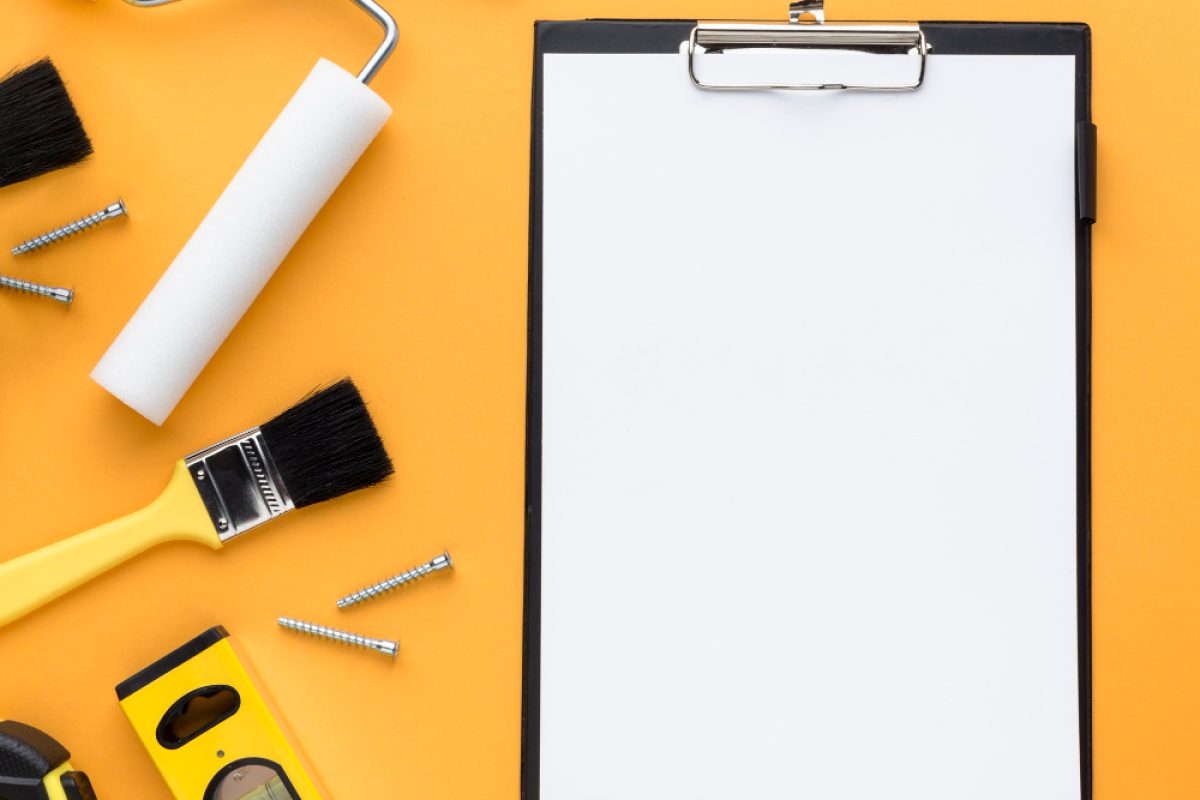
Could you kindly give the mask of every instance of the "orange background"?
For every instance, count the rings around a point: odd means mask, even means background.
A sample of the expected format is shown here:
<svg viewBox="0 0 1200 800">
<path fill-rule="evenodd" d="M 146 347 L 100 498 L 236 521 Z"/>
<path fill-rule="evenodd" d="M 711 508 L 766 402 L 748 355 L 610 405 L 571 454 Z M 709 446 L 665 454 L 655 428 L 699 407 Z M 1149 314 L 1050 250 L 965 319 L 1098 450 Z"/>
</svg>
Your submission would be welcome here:
<svg viewBox="0 0 1200 800">
<path fill-rule="evenodd" d="M 113 685 L 213 623 L 229 626 L 334 796 L 354 800 L 371 797 L 517 798 L 519 777 L 523 463 L 529 110 L 533 20 L 592 16 L 781 18 L 785 0 L 391 0 L 401 44 L 373 85 L 397 113 L 162 430 L 148 423 L 90 382 L 88 373 L 320 55 L 356 72 L 378 41 L 377 28 L 347 0 L 185 0 L 177 6 L 139 11 L 116 0 L 6 0 L 0 27 L 0 71 L 50 54 L 62 70 L 97 150 L 86 164 L 0 190 L 0 242 L 6 246 L 125 196 L 133 217 L 19 261 L 0 255 L 0 272 L 78 289 L 74 307 L 0 293 L 0 559 L 13 556 L 140 507 L 160 491 L 175 458 L 274 415 L 315 385 L 348 373 L 361 384 L 399 470 L 387 487 L 303 511 L 215 553 L 186 543 L 161 548 L 0 632 L 0 715 L 39 725 L 67 743 L 104 798 L 167 799 L 167 792 L 116 703 Z M 1132 5 L 1114 0 L 834 0 L 832 17 L 1083 21 L 1092 24 L 1095 44 L 1095 117 L 1100 129 L 1100 221 L 1095 230 L 1095 775 L 1099 799 L 1200 797 L 1200 775 L 1193 766 L 1200 741 L 1200 535 L 1200 449 L 1196 242 L 1200 53 L 1194 4 L 1170 0 Z M 347 613 L 333 608 L 335 597 L 435 554 L 449 546 L 459 568 L 412 591 Z M 399 663 L 286 634 L 273 624 L 281 613 L 403 640 Z"/>
</svg>

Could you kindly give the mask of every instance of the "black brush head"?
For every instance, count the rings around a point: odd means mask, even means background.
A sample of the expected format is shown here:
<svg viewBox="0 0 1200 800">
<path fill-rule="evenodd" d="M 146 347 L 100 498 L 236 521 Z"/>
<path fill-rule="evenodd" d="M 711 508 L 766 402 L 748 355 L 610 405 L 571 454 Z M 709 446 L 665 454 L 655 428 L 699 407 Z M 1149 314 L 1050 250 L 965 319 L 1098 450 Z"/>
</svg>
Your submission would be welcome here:
<svg viewBox="0 0 1200 800">
<path fill-rule="evenodd" d="M 59 73 L 48 57 L 26 68 L 12 72 L 0 82 L 0 188 L 82 161 L 94 151 Z"/>
<path fill-rule="evenodd" d="M 393 473 L 393 466 L 360 394 L 352 381 L 347 378 L 309 395 L 299 403 L 260 427 L 269 452 L 297 509 L 380 483 Z"/>
</svg>

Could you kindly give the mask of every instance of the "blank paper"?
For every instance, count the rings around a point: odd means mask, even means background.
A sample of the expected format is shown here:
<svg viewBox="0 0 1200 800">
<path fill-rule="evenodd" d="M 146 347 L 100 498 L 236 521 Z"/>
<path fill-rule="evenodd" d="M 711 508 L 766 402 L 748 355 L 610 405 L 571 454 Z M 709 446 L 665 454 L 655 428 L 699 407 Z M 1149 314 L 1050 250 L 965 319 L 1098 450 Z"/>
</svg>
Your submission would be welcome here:
<svg viewBox="0 0 1200 800">
<path fill-rule="evenodd" d="M 1075 64 L 1071 56 L 931 56 L 925 86 L 913 93 L 711 93 L 691 87 L 681 55 L 547 54 L 544 63 L 541 729 L 541 800 L 1076 800 L 1080 795 L 1077 604 Z"/>
</svg>

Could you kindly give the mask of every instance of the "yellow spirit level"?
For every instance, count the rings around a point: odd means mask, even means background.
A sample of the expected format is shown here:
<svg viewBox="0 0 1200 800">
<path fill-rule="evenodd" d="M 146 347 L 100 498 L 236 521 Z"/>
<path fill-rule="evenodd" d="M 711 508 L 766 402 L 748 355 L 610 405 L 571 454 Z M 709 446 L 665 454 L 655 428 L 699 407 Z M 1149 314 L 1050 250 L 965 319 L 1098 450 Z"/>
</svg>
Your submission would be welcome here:
<svg viewBox="0 0 1200 800">
<path fill-rule="evenodd" d="M 116 691 L 123 709 L 177 800 L 321 800 L 323 794 L 305 767 L 232 646 L 224 627 L 212 628 L 117 686 Z"/>
<path fill-rule="evenodd" d="M 73 769 L 69 761 L 70 753 L 56 740 L 36 728 L 14 721 L 0 721 L 0 800 L 97 800 L 86 774 Z"/>
</svg>

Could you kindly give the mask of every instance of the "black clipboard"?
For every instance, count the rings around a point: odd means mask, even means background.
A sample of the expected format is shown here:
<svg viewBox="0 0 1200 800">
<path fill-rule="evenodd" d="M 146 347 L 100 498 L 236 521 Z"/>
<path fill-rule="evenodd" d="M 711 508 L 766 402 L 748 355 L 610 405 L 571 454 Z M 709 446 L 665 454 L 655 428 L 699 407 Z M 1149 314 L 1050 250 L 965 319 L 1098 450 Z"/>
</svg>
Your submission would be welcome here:
<svg viewBox="0 0 1200 800">
<path fill-rule="evenodd" d="M 1069 55 L 1075 57 L 1076 179 L 1076 269 L 1077 575 L 1080 771 L 1082 800 L 1093 797 L 1091 672 L 1091 225 L 1096 221 L 1096 130 L 1091 117 L 1091 31 L 1084 23 L 921 22 L 920 28 L 932 53 L 956 55 Z M 536 24 L 532 115 L 528 337 L 526 499 L 521 794 L 527 800 L 539 799 L 541 598 L 542 368 L 542 222 L 543 218 L 542 169 L 543 55 L 558 53 L 677 53 L 698 27 L 696 21 L 604 20 L 540 22 Z"/>
</svg>

